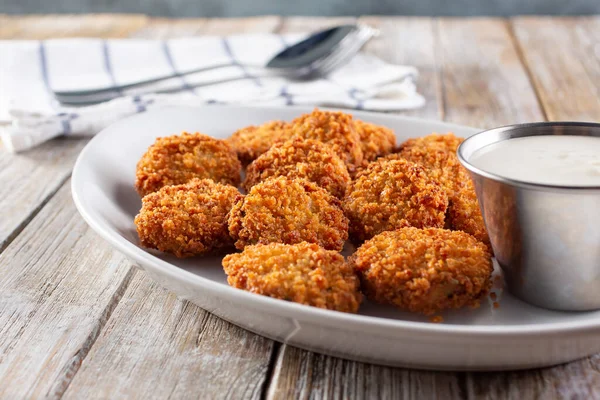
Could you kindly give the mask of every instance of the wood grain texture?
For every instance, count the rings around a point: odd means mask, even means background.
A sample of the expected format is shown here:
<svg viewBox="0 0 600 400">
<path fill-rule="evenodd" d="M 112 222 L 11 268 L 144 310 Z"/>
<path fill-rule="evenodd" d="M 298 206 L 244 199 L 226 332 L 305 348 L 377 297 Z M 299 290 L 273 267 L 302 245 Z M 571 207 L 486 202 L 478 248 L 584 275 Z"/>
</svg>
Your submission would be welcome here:
<svg viewBox="0 0 600 400">
<path fill-rule="evenodd" d="M 269 364 L 272 341 L 247 332 L 220 319 L 192 304 L 181 300 L 150 280 L 143 271 L 138 271 L 102 333 L 65 394 L 65 399 L 133 398 L 137 399 L 160 398 L 221 398 L 252 399 L 260 397 Z"/>
<path fill-rule="evenodd" d="M 585 18 L 517 18 L 512 21 L 512 27 L 542 104 L 549 120 L 569 120 L 600 121 L 600 16 Z"/>
<path fill-rule="evenodd" d="M 600 399 L 600 355 L 595 355 L 589 358 L 554 367 L 527 371 L 523 371 L 496 373 L 471 373 L 467 375 L 465 386 L 466 393 L 470 398 L 505 399 Z"/>
<path fill-rule="evenodd" d="M 202 34 L 213 35 L 225 35 L 245 33 L 258 33 L 271 32 L 275 31 L 281 22 L 281 17 L 277 16 L 267 16 L 263 17 L 233 18 L 214 18 L 208 19 L 206 24 L 203 29 Z"/>
<path fill-rule="evenodd" d="M 71 199 L 68 181 L 0 256 L 0 357 L 0 398 L 57 398 L 61 396 L 109 317 L 128 283 L 131 276 L 129 263 L 120 255 L 114 252 L 96 236 L 77 213 Z"/>
<path fill-rule="evenodd" d="M 276 16 L 268 16 L 264 17 L 256 17 L 229 19 L 190 19 L 176 20 L 165 18 L 155 18 L 149 19 L 147 24 L 143 27 L 130 35 L 131 37 L 149 39 L 163 39 L 194 36 L 209 35 L 225 35 L 239 33 L 245 33 L 270 32 L 276 30 L 280 24 L 281 18 Z"/>
<path fill-rule="evenodd" d="M 299 17 L 288 17 L 281 20 L 277 30 L 278 33 L 312 32 L 342 24 L 351 23 L 355 23 L 358 19 L 354 17 Z"/>
<path fill-rule="evenodd" d="M 461 374 L 441 372 L 427 372 L 396 368 L 385 367 L 349 361 L 310 352 L 283 345 L 276 362 L 272 382 L 267 394 L 267 399 L 370 399 L 460 399 L 464 394 L 458 378 Z"/>
<path fill-rule="evenodd" d="M 30 220 L 67 179 L 70 175 L 75 158 L 86 142 L 82 140 L 54 140 L 25 153 L 19 154 L 12 154 L 0 148 L 0 252 L 26 225 Z"/>
<path fill-rule="evenodd" d="M 170 38 L 194 36 L 202 33 L 207 20 L 203 18 L 195 18 L 176 20 L 165 18 L 150 18 L 142 28 L 128 35 L 133 38 L 154 39 L 166 39 Z"/>
<path fill-rule="evenodd" d="M 379 29 L 381 33 L 379 37 L 372 39 L 365 47 L 365 51 L 373 54 L 390 63 L 408 65 L 416 67 L 420 73 L 417 83 L 418 91 L 426 98 L 426 104 L 422 108 L 400 113 L 404 115 L 415 116 L 424 118 L 443 119 L 443 110 L 441 100 L 440 71 L 438 67 L 438 61 L 435 54 L 435 21 L 431 18 L 381 17 L 360 17 L 359 22 L 370 25 Z"/>
<path fill-rule="evenodd" d="M 543 120 L 544 116 L 526 71 L 520 59 L 505 20 L 488 18 L 460 19 L 439 19 L 437 31 L 437 47 L 436 51 L 439 56 L 442 72 L 443 100 L 445 115 L 444 120 L 477 127 L 486 128 L 510 124 Z"/>
<path fill-rule="evenodd" d="M 91 37 L 112 38 L 123 37 L 132 32 L 139 29 L 147 23 L 147 16 L 132 14 L 128 15 L 118 14 L 89 14 L 87 15 L 60 15 L 0 16 L 0 38 L 7 39 L 40 39 L 64 37 Z"/>
</svg>

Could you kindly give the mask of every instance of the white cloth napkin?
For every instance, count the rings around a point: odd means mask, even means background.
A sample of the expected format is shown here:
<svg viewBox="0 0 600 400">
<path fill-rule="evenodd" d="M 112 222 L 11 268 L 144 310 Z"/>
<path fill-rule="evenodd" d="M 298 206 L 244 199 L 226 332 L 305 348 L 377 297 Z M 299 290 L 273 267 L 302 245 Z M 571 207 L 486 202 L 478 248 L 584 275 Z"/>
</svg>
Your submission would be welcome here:
<svg viewBox="0 0 600 400">
<path fill-rule="evenodd" d="M 22 151 L 57 136 L 91 136 L 121 118 L 165 106 L 245 103 L 255 105 L 308 105 L 386 111 L 418 108 L 424 104 L 424 99 L 416 90 L 417 71 L 414 67 L 389 64 L 371 55 L 361 53 L 346 65 L 325 78 L 305 82 L 288 80 L 272 74 L 260 67 L 288 44 L 301 39 L 307 35 L 246 34 L 225 37 L 209 36 L 168 40 L 143 40 L 57 39 L 42 41 L 0 41 L 0 135 L 7 150 L 15 152 Z M 57 102 L 51 91 L 88 89 L 113 86 L 223 63 L 236 63 L 233 66 L 179 77 L 126 92 L 119 98 L 95 105 L 76 107 L 66 107 Z"/>
</svg>

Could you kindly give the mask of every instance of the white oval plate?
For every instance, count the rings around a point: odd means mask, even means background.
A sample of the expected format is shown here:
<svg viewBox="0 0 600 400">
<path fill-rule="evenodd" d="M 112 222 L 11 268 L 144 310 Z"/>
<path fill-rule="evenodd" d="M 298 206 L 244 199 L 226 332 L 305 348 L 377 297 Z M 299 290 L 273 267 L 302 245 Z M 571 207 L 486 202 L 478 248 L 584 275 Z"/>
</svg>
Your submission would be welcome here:
<svg viewBox="0 0 600 400">
<path fill-rule="evenodd" d="M 482 302 L 482 306 L 477 310 L 464 309 L 443 314 L 444 322 L 440 324 L 430 323 L 427 317 L 405 313 L 386 306 L 364 303 L 358 315 L 329 311 L 262 296 L 229 287 L 218 257 L 181 259 L 140 248 L 133 220 L 142 202 L 133 187 L 136 163 L 156 137 L 176 134 L 182 131 L 198 131 L 220 138 L 225 138 L 238 128 L 275 119 L 289 120 L 311 109 L 305 108 L 263 108 L 223 106 L 208 106 L 203 108 L 174 108 L 135 116 L 113 125 L 94 137 L 80 155 L 75 166 L 72 179 L 73 198 L 81 215 L 96 232 L 162 285 L 188 300 L 224 319 L 258 334 L 302 348 L 349 359 L 388 365 L 443 370 L 499 370 L 538 367 L 561 363 L 583 357 L 600 351 L 600 312 L 571 313 L 551 311 L 528 305 L 504 292 L 499 300 L 500 308 L 493 308 L 491 300 Z M 431 133 L 452 131 L 461 137 L 476 133 L 475 129 L 439 122 L 372 113 L 354 112 L 357 118 L 387 126 L 395 130 L 399 141 Z"/>
</svg>

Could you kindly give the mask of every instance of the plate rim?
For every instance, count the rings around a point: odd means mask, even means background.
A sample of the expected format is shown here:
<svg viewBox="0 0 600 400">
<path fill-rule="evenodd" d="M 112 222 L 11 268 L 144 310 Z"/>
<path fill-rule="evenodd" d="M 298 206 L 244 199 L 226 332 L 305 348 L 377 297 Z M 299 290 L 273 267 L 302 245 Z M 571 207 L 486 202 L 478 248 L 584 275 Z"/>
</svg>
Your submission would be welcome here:
<svg viewBox="0 0 600 400">
<path fill-rule="evenodd" d="M 122 124 L 129 123 L 133 120 L 150 118 L 168 110 L 195 110 L 208 107 L 231 110 L 240 109 L 257 109 L 275 111 L 296 109 L 301 112 L 310 111 L 315 107 L 263 106 L 212 105 L 200 107 L 186 106 L 167 107 L 131 116 L 118 121 L 103 129 L 90 140 L 79 154 L 74 165 L 71 180 L 72 197 L 77 210 L 88 225 L 103 239 L 128 258 L 142 260 L 153 268 L 169 275 L 174 279 L 188 281 L 192 280 L 195 285 L 219 290 L 225 297 L 234 298 L 238 301 L 255 305 L 263 310 L 269 309 L 275 311 L 280 315 L 287 315 L 291 318 L 298 318 L 325 320 L 332 324 L 348 324 L 403 331 L 416 334 L 442 334 L 459 336 L 496 337 L 500 336 L 504 338 L 532 336 L 552 336 L 567 333 L 579 333 L 600 330 L 600 317 L 591 320 L 556 322 L 502 326 L 493 325 L 438 324 L 430 322 L 411 321 L 339 312 L 281 300 L 249 292 L 218 283 L 178 267 L 151 254 L 136 246 L 120 235 L 106 229 L 88 213 L 85 203 L 79 195 L 82 190 L 80 181 L 81 167 L 85 162 L 87 155 L 102 138 L 109 135 Z M 386 117 L 403 121 L 431 123 L 439 123 L 462 130 L 480 131 L 480 129 L 437 120 L 373 112 L 351 110 L 352 114 L 363 116 Z M 323 109 L 337 110 L 333 108 L 319 107 Z"/>
</svg>

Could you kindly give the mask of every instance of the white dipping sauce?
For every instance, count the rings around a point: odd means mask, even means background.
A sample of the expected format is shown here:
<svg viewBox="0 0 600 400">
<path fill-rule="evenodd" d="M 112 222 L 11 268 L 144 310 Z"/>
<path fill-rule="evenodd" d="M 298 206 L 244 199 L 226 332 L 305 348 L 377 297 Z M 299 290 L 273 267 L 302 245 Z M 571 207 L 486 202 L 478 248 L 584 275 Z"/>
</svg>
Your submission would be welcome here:
<svg viewBox="0 0 600 400">
<path fill-rule="evenodd" d="M 566 186 L 600 186 L 600 137 L 578 136 L 535 136 L 511 139 L 489 145 L 477 150 L 468 161 L 476 167 L 486 172 L 495 174 L 510 179 L 532 183 Z"/>
</svg>

